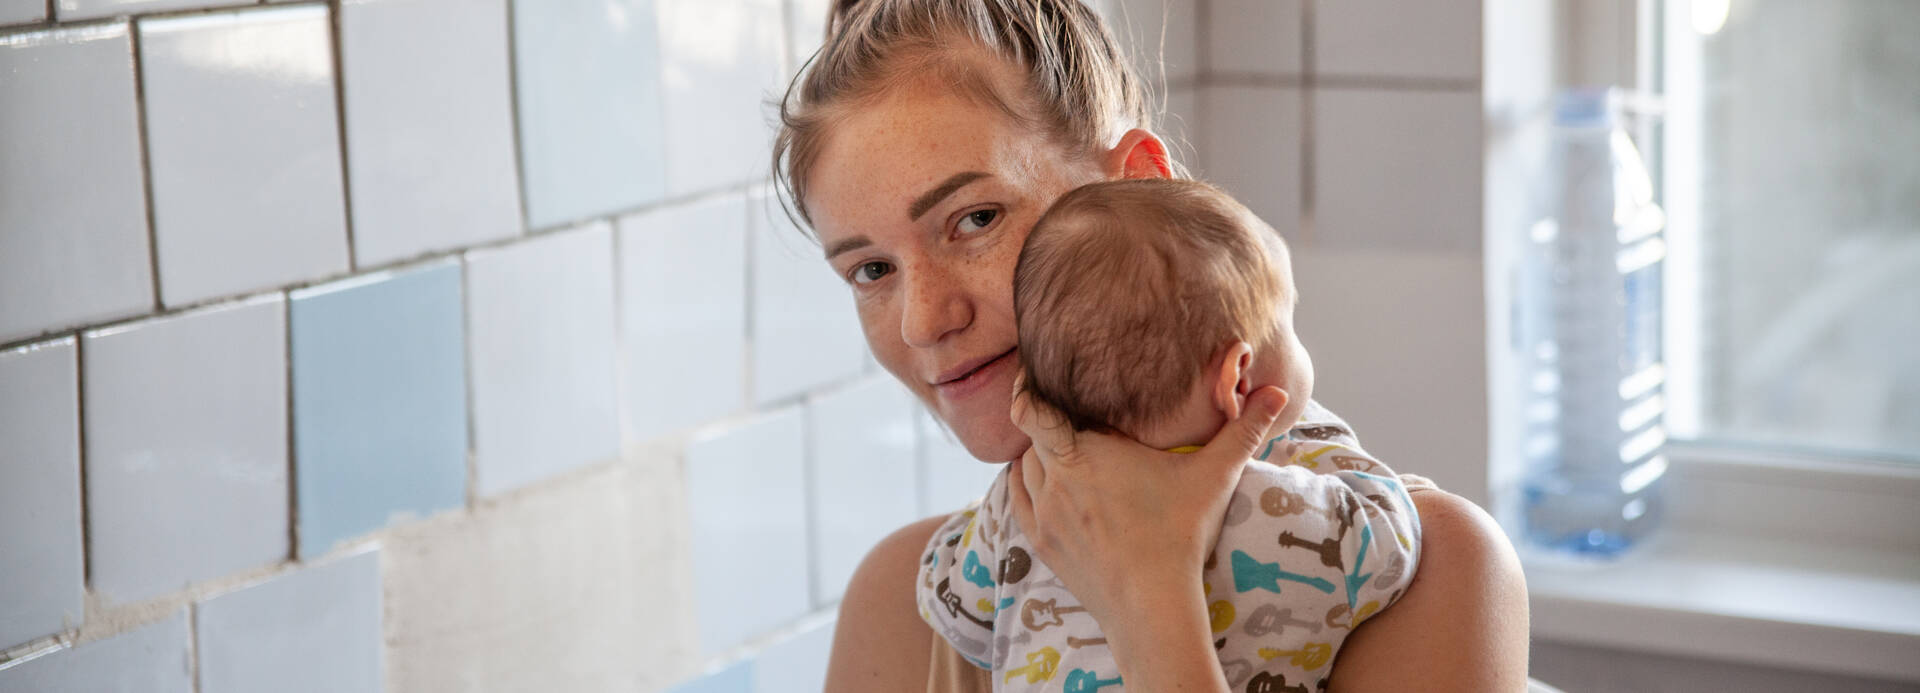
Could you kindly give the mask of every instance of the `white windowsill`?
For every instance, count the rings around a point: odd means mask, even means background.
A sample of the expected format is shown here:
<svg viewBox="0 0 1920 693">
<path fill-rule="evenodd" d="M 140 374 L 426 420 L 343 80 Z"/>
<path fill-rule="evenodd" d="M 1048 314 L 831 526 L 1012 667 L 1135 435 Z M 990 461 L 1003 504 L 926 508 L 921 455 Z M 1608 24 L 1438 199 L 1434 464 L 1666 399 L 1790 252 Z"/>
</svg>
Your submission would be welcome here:
<svg viewBox="0 0 1920 693">
<path fill-rule="evenodd" d="M 1912 467 L 1858 466 L 1785 466 L 1774 460 L 1731 460 L 1723 451 L 1674 449 L 1669 498 L 1672 526 L 1643 547 L 1606 566 L 1570 565 L 1524 554 L 1534 636 L 1544 640 L 1920 683 L 1920 551 L 1912 547 L 1920 525 L 1920 494 Z"/>
</svg>

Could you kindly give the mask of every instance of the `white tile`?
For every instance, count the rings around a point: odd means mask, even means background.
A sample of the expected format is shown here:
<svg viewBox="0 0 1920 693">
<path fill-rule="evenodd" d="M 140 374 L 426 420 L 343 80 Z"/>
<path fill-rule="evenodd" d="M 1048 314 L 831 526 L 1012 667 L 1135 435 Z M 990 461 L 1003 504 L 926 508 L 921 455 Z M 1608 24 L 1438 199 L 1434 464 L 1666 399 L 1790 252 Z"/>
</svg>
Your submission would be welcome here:
<svg viewBox="0 0 1920 693">
<path fill-rule="evenodd" d="M 839 599 L 861 558 L 888 533 L 918 519 L 915 403 L 911 395 L 890 376 L 881 375 L 814 399 L 808 403 L 810 434 L 809 485 L 815 562 L 814 603 L 819 606 Z"/>
<path fill-rule="evenodd" d="M 621 331 L 625 353 L 624 409 L 630 440 L 645 440 L 683 429 L 742 409 L 745 403 L 746 335 L 746 203 L 743 196 L 732 195 L 626 217 L 619 221 Z"/>
<path fill-rule="evenodd" d="M 0 130 L 0 240 L 0 343 L 48 331 L 137 314 L 153 306 L 130 34 L 125 23 L 18 34 L 0 41 Z"/>
<path fill-rule="evenodd" d="M 75 342 L 71 337 L 0 352 L 0 461 L 0 528 L 0 585 L 0 650 L 79 625 L 84 614 L 80 490 L 78 371 Z"/>
<path fill-rule="evenodd" d="M 321 565 L 307 565 L 297 571 L 201 602 L 195 612 L 201 693 L 239 693 L 270 690 L 285 693 L 329 693 L 339 691 L 378 693 L 383 686 L 381 573 L 378 551 L 368 550 Z"/>
<path fill-rule="evenodd" d="M 47 7 L 46 3 L 41 0 L 0 0 L 0 25 L 35 22 L 45 19 Z"/>
<path fill-rule="evenodd" d="M 512 112 L 507 17 L 505 0 L 349 0 L 340 4 L 340 33 L 354 253 L 359 266 L 380 265 L 427 252 L 480 243 L 519 234 L 521 223 Z"/>
<path fill-rule="evenodd" d="M 654 7 L 651 0 L 549 0 L 512 3 L 516 96 L 526 210 L 530 228 L 543 229 L 657 200 L 665 190 L 664 148 Z"/>
<path fill-rule="evenodd" d="M 1163 110 L 1157 114 L 1154 132 L 1160 136 L 1175 161 L 1190 167 L 1197 165 L 1197 138 L 1200 122 L 1200 100 L 1197 88 L 1183 87 L 1171 91 L 1165 100 Z"/>
<path fill-rule="evenodd" d="M 1481 0 L 1431 0 L 1423 2 L 1402 2 L 1394 0 L 1341 0 L 1314 4 L 1312 29 L 1317 73 L 1324 75 L 1355 75 L 1422 78 L 1475 79 L 1481 74 Z"/>
<path fill-rule="evenodd" d="M 1302 108 L 1301 91 L 1293 88 L 1233 86 L 1211 86 L 1200 89 L 1200 152 L 1197 176 L 1225 189 L 1289 240 L 1300 239 L 1301 206 Z"/>
<path fill-rule="evenodd" d="M 327 7 L 306 6 L 144 19 L 139 24 L 156 245 L 162 302 L 170 306 L 279 286 L 347 270 L 348 265 L 344 201 L 334 94 L 332 41 Z"/>
<path fill-rule="evenodd" d="M 1486 505 L 1487 414 L 1486 315 L 1482 258 L 1477 254 L 1296 249 L 1292 259 L 1302 299 L 1296 315 L 1297 331 L 1312 357 L 1316 373 L 1314 398 L 1353 424 L 1366 448 L 1397 471 L 1430 476 L 1440 487 Z"/>
<path fill-rule="evenodd" d="M 1201 69 L 1201 60 L 1198 49 L 1197 3 L 1192 0 L 1111 0 L 1102 12 L 1110 30 L 1133 60 L 1139 76 L 1157 92 L 1163 84 L 1191 83 Z"/>
<path fill-rule="evenodd" d="M 1302 0 L 1210 0 L 1206 29 L 1209 72 L 1216 72 L 1268 75 L 1298 75 L 1302 70 L 1304 10 Z"/>
<path fill-rule="evenodd" d="M 949 514 L 982 497 L 1000 472 L 1004 464 L 983 462 L 972 456 L 952 433 L 922 407 L 916 419 L 922 480 L 920 498 L 920 516 Z"/>
<path fill-rule="evenodd" d="M 702 654 L 712 656 L 795 619 L 809 611 L 808 563 L 804 466 L 805 433 L 800 409 L 787 409 L 695 441 L 687 449 L 686 466 L 695 608 Z"/>
<path fill-rule="evenodd" d="M 85 333 L 82 345 L 84 384 L 85 489 L 91 588 L 111 604 L 139 601 L 174 591 L 188 584 L 281 560 L 288 552 L 287 382 L 284 303 L 276 295 Z"/>
<path fill-rule="evenodd" d="M 784 73 L 790 77 L 821 48 L 828 21 L 832 0 L 788 0 L 789 24 L 788 44 L 790 52 Z"/>
<path fill-rule="evenodd" d="M 553 233 L 501 248 L 469 252 L 467 285 L 476 490 L 482 495 L 494 495 L 564 471 L 613 458 L 620 450 L 616 404 L 614 296 L 611 228 L 602 222 L 579 229 Z"/>
<path fill-rule="evenodd" d="M 0 693 L 86 692 L 91 693 L 188 693 L 192 692 L 190 637 L 186 614 L 182 611 L 155 623 L 104 639 L 65 649 L 0 669 Z"/>
<path fill-rule="evenodd" d="M 768 646 L 757 655 L 754 666 L 752 689 L 754 693 L 787 693 L 824 691 L 827 666 L 831 652 L 836 622 L 831 619 Z"/>
<path fill-rule="evenodd" d="M 252 4 L 249 0 L 55 0 L 54 6 L 56 18 L 62 22 L 119 15 L 142 14 L 174 10 Z"/>
<path fill-rule="evenodd" d="M 676 196 L 764 178 L 770 174 L 768 155 L 773 135 L 771 112 L 764 105 L 770 97 L 782 93 L 782 9 L 780 0 L 655 0 L 659 15 L 661 62 L 669 194 Z"/>
<path fill-rule="evenodd" d="M 1452 251 L 1478 254 L 1483 234 L 1482 219 L 1484 151 L 1480 99 L 1477 93 L 1459 92 L 1323 89 L 1316 93 L 1314 146 L 1315 242 L 1325 247 Z"/>
<path fill-rule="evenodd" d="M 811 389 L 861 373 L 866 345 L 848 286 L 833 274 L 817 244 L 791 224 L 774 201 L 759 195 L 749 197 L 748 210 L 752 264 L 751 318 L 753 399 L 758 405 L 789 398 Z"/>
</svg>

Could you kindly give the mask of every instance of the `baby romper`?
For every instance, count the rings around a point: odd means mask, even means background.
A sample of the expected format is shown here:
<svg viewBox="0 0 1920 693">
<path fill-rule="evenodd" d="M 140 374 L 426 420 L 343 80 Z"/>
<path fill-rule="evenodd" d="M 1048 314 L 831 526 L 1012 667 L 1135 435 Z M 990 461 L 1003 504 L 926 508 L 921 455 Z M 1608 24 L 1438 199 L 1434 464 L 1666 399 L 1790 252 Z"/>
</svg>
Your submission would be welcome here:
<svg viewBox="0 0 1920 693">
<path fill-rule="evenodd" d="M 1216 649 L 1231 688 L 1249 693 L 1310 693 L 1324 688 L 1336 651 L 1352 628 L 1392 604 L 1410 582 L 1419 561 L 1419 519 L 1404 484 L 1393 471 L 1335 435 L 1314 441 L 1312 429 L 1296 427 L 1290 434 L 1271 440 L 1247 467 L 1228 505 L 1217 545 L 1202 573 Z M 921 562 L 916 588 L 922 618 L 970 662 L 993 672 L 994 691 L 1064 691 L 1068 693 L 1121 693 L 1125 688 L 1099 627 L 1047 567 L 1032 556 L 1030 543 L 1012 518 L 1004 469 L 980 502 L 950 517 L 933 536 Z"/>
</svg>

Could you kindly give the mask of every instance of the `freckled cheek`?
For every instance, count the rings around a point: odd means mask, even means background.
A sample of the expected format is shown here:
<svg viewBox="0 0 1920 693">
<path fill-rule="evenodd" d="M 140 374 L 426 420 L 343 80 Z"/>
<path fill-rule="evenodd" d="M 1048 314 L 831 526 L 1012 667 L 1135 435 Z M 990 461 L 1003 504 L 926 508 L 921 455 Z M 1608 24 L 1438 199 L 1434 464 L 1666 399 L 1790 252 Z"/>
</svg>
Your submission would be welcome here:
<svg viewBox="0 0 1920 693">
<path fill-rule="evenodd" d="M 911 377 L 910 349 L 902 339 L 900 314 L 894 304 L 877 300 L 870 303 L 862 302 L 857 311 L 867 343 L 876 360 L 892 375 L 911 387 L 915 384 L 915 379 Z"/>
</svg>

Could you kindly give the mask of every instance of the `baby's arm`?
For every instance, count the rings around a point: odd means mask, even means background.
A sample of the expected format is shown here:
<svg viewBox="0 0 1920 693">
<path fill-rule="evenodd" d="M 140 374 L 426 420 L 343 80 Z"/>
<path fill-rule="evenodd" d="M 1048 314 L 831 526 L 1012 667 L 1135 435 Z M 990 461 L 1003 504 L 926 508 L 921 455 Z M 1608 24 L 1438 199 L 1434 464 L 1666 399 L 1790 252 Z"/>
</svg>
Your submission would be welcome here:
<svg viewBox="0 0 1920 693">
<path fill-rule="evenodd" d="M 1421 545 L 1419 518 L 1404 480 L 1391 469 L 1355 448 L 1315 441 L 1298 441 L 1283 444 L 1269 460 L 1272 464 L 1303 468 L 1314 473 L 1311 477 L 1293 476 L 1310 484 L 1299 492 L 1324 514 L 1322 536 L 1300 536 L 1281 529 L 1278 544 L 1318 552 L 1322 565 L 1342 574 L 1337 584 L 1349 608 L 1343 619 L 1329 613 L 1327 621 L 1345 620 L 1350 628 L 1393 603 L 1410 582 L 1416 569 Z M 1266 501 L 1284 498 L 1284 489 L 1266 492 Z"/>
</svg>

